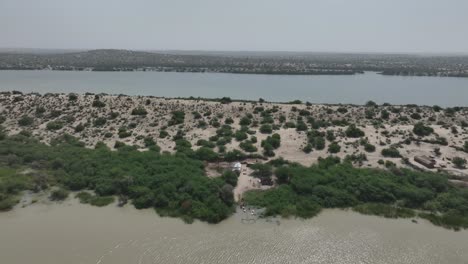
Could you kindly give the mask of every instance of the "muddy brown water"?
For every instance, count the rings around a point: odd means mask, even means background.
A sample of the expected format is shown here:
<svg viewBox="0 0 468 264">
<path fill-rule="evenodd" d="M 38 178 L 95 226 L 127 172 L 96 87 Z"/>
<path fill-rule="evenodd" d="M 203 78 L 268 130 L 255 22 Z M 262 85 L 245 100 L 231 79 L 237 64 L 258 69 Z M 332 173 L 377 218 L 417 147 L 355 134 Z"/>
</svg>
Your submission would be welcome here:
<svg viewBox="0 0 468 264">
<path fill-rule="evenodd" d="M 362 215 L 350 211 L 334 210 L 325 210 L 319 216 L 309 220 L 283 219 L 269 219 L 246 220 L 247 216 L 243 213 L 238 213 L 217 225 L 196 222 L 192 224 L 185 224 L 180 219 L 158 217 L 153 210 L 137 210 L 129 206 L 120 209 L 114 205 L 100 208 L 80 204 L 75 200 L 70 200 L 60 204 L 47 204 L 39 203 L 0 214 L 0 263 L 11 264 L 82 264 L 111 264 L 187 263 L 370 263 L 468 263 L 468 231 L 455 232 L 434 226 L 420 219 L 417 224 L 405 219 L 396 220 Z"/>
</svg>

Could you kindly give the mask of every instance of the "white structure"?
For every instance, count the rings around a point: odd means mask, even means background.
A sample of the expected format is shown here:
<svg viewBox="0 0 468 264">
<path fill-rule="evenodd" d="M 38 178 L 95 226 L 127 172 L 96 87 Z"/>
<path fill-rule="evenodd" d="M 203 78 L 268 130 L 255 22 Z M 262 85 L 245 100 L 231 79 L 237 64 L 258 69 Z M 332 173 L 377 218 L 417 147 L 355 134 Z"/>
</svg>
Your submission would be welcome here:
<svg viewBox="0 0 468 264">
<path fill-rule="evenodd" d="M 240 162 L 237 162 L 233 164 L 232 167 L 232 171 L 239 172 L 241 171 L 242 166 Z"/>
</svg>

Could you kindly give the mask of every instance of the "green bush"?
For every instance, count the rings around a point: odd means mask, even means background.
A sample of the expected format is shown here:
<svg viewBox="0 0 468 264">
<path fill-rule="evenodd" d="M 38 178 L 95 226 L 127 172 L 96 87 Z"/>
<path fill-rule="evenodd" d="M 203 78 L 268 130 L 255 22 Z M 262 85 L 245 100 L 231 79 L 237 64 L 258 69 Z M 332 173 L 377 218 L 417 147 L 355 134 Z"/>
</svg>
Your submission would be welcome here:
<svg viewBox="0 0 468 264">
<path fill-rule="evenodd" d="M 348 163 L 339 163 L 339 159 L 333 158 L 319 159 L 319 164 L 307 167 L 296 164 L 283 165 L 275 171 L 280 187 L 263 191 L 250 191 L 245 194 L 245 200 L 249 205 L 266 208 L 265 215 L 281 215 L 285 216 L 294 215 L 307 218 L 315 215 L 321 208 L 340 207 L 351 207 L 356 211 L 365 214 L 370 214 L 393 218 L 400 217 L 416 217 L 415 210 L 437 212 L 437 214 L 426 214 L 425 217 L 436 224 L 452 228 L 468 228 L 468 212 L 465 207 L 468 202 L 468 191 L 453 187 L 449 182 L 446 175 L 402 169 L 386 171 L 377 169 L 357 168 Z M 309 202 L 307 206 L 302 203 Z"/>
<path fill-rule="evenodd" d="M 55 190 L 54 190 L 51 192 L 50 199 L 54 201 L 62 201 L 66 199 L 69 195 L 69 192 L 67 190 L 60 188 Z"/>
<path fill-rule="evenodd" d="M 271 125 L 267 124 L 263 124 L 260 128 L 260 132 L 263 134 L 270 134 L 272 133 L 272 129 Z"/>
<path fill-rule="evenodd" d="M 426 126 L 421 122 L 419 122 L 415 124 L 413 128 L 413 133 L 419 136 L 427 136 L 434 132 L 433 128 Z"/>
<path fill-rule="evenodd" d="M 365 151 L 368 152 L 375 152 L 376 148 L 375 145 L 369 144 L 371 143 L 366 143 L 364 146 Z"/>
<path fill-rule="evenodd" d="M 107 204 L 111 200 L 105 196 L 119 195 L 128 196 L 137 207 L 148 206 L 155 207 L 158 213 L 188 219 L 198 219 L 209 222 L 215 223 L 224 219 L 233 212 L 232 201 L 229 197 L 228 188 L 222 188 L 226 184 L 221 178 L 211 179 L 205 176 L 203 162 L 192 158 L 193 153 L 188 156 L 186 152 L 173 155 L 149 151 L 140 152 L 134 147 L 122 145 L 116 152 L 106 148 L 89 149 L 85 148 L 69 139 L 65 140 L 59 140 L 49 146 L 43 144 L 32 138 L 25 138 L 21 141 L 16 141 L 8 137 L 0 141 L 0 160 L 6 160 L 6 157 L 15 157 L 17 164 L 27 168 L 32 164 L 41 164 L 43 170 L 50 173 L 50 184 L 60 184 L 71 190 L 93 190 L 99 195 L 93 198 L 93 203 L 97 205 Z M 33 188 L 35 184 L 27 175 L 20 175 L 11 178 L 15 184 L 6 189 L 19 191 Z M 63 189 L 59 189 L 50 196 L 54 199 L 63 199 L 68 192 Z M 1 196 L 4 184 L 11 181 L 4 181 L 0 169 L 0 203 L 7 203 Z M 237 160 L 244 157 L 241 152 L 226 153 L 226 157 Z M 150 192 L 135 192 L 134 188 L 148 188 Z M 92 201 L 89 197 L 84 197 L 84 201 Z M 14 198 L 11 193 L 8 197 Z M 177 144 L 178 149 L 182 144 Z"/>
<path fill-rule="evenodd" d="M 388 148 L 382 149 L 382 150 L 381 154 L 385 157 L 396 158 L 401 157 L 401 156 L 397 148 L 391 147 L 392 148 Z"/>
<path fill-rule="evenodd" d="M 330 153 L 334 153 L 332 154 L 340 152 L 341 148 L 339 144 L 336 142 L 332 142 L 328 147 L 328 152 Z"/>
<path fill-rule="evenodd" d="M 459 157 L 454 157 L 452 160 L 452 161 L 455 166 L 456 167 L 462 169 L 464 169 L 467 163 L 466 159 Z"/>
<path fill-rule="evenodd" d="M 131 111 L 131 115 L 146 116 L 148 113 L 146 109 L 142 106 L 140 106 L 135 108 Z"/>
<path fill-rule="evenodd" d="M 59 121 L 51 121 L 47 123 L 46 128 L 49 130 L 58 130 L 62 128 L 63 128 L 63 123 Z"/>
<path fill-rule="evenodd" d="M 107 121 L 107 119 L 103 117 L 99 117 L 95 119 L 94 122 L 93 121 L 95 127 L 100 127 L 105 125 Z"/>
<path fill-rule="evenodd" d="M 103 102 L 98 100 L 94 100 L 92 104 L 93 107 L 101 108 L 106 106 L 107 105 Z"/>
<path fill-rule="evenodd" d="M 356 127 L 357 126 L 353 124 L 349 126 L 348 127 L 345 132 L 345 133 L 347 137 L 356 138 L 362 137 L 366 134 L 363 131 Z"/>
<path fill-rule="evenodd" d="M 24 115 L 26 116 L 22 116 L 18 121 L 18 124 L 21 126 L 29 126 L 33 124 L 34 123 L 34 119 L 32 117 L 28 116 Z"/>
</svg>

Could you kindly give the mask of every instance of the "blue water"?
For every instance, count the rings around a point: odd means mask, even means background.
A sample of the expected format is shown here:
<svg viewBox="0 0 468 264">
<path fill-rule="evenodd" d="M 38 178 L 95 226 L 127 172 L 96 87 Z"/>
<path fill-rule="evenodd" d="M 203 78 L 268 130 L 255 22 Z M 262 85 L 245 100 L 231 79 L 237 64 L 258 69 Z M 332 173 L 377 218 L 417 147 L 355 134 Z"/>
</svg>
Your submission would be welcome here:
<svg viewBox="0 0 468 264">
<path fill-rule="evenodd" d="M 126 72 L 76 72 L 54 71 L 0 71 L 0 91 L 15 90 L 26 92 L 60 92 L 67 93 L 72 92 L 83 93 L 87 92 L 100 93 L 138 95 L 147 95 L 171 97 L 183 97 L 196 96 L 213 98 L 226 96 L 237 99 L 246 99 L 255 100 L 262 98 L 271 101 L 289 101 L 298 99 L 315 103 L 345 103 L 362 104 L 369 100 L 373 100 L 379 103 L 435 105 L 448 106 L 468 106 L 468 78 L 417 77 L 385 76 L 374 73 L 349 76 L 299 76 L 277 75 L 261 75 L 206 73 Z"/>
</svg>

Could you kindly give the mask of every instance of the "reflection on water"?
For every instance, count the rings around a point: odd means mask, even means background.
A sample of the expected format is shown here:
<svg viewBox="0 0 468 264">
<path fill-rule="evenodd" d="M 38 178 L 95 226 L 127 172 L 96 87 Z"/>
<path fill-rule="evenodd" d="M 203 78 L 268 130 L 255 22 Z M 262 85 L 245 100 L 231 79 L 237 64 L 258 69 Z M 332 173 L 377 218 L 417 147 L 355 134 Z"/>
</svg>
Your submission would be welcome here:
<svg viewBox="0 0 468 264">
<path fill-rule="evenodd" d="M 408 220 L 393 220 L 361 215 L 355 213 L 336 210 L 328 210 L 311 220 L 293 220 L 275 219 L 268 221 L 261 219 L 247 223 L 242 221 L 245 215 L 239 213 L 217 225 L 211 225 L 203 223 L 185 224 L 179 219 L 158 217 L 152 210 L 136 210 L 130 207 L 120 208 L 112 205 L 104 208 L 99 208 L 79 204 L 75 201 L 68 201 L 62 204 L 38 204 L 0 214 L 0 262 L 11 264 L 47 264 L 64 263 L 121 264 L 136 263 L 140 264 L 155 263 L 468 263 L 468 231 L 455 232 L 436 227 L 421 220 L 418 225 Z"/>
</svg>

